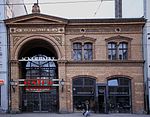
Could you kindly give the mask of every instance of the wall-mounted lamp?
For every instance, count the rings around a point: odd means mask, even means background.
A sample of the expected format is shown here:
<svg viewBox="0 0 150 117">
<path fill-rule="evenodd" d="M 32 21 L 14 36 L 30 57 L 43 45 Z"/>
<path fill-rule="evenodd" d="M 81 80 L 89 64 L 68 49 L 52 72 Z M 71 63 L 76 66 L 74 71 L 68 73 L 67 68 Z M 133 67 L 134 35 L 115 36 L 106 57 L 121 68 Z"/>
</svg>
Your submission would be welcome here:
<svg viewBox="0 0 150 117">
<path fill-rule="evenodd" d="M 18 85 L 17 81 L 14 81 L 13 78 L 10 82 L 10 84 L 12 88 L 14 93 L 15 93 L 15 89 L 17 86 Z"/>
<path fill-rule="evenodd" d="M 62 79 L 60 82 L 62 89 L 62 91 L 63 93 L 65 81 Z"/>
</svg>

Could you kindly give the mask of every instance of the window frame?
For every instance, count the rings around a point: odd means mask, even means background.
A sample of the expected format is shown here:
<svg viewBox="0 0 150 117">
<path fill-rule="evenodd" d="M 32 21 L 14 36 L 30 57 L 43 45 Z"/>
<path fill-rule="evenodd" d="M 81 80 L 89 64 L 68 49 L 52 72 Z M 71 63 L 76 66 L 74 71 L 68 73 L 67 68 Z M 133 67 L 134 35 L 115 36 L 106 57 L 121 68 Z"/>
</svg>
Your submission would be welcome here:
<svg viewBox="0 0 150 117">
<path fill-rule="evenodd" d="M 90 37 L 80 36 L 82 37 L 78 37 L 76 38 L 70 39 L 72 47 L 71 45 L 72 48 L 70 49 L 72 50 L 71 53 L 71 60 L 76 61 L 92 61 L 95 57 L 95 51 L 94 53 L 95 47 L 95 41 L 97 40 Z M 82 45 L 82 55 L 81 60 L 75 60 L 74 58 L 74 54 L 73 56 L 74 52 L 74 48 L 73 47 L 75 43 L 81 43 Z M 91 57 L 92 55 L 91 59 L 89 58 L 90 59 L 85 59 L 85 55 L 84 55 L 86 50 L 84 48 L 85 44 L 91 44 L 92 48 L 91 48 L 92 53 Z M 90 50 L 90 49 L 86 49 L 89 50 Z"/>
<path fill-rule="evenodd" d="M 116 76 L 111 78 L 110 77 L 107 81 L 108 87 L 108 97 L 110 105 L 109 106 L 109 110 L 110 112 L 117 111 L 120 113 L 124 113 L 128 112 L 126 113 L 130 112 L 131 114 L 132 110 L 132 92 L 131 88 L 132 86 L 132 82 L 130 78 L 124 76 L 120 77 L 121 76 Z M 109 85 L 109 81 L 113 81 L 111 80 L 117 80 L 117 83 L 119 84 L 115 85 Z M 122 98 L 124 98 L 124 100 L 128 100 L 127 99 L 129 100 L 127 102 L 129 103 L 122 104 L 123 102 L 118 101 Z M 124 88 L 128 89 L 128 93 L 127 94 L 124 92 L 122 90 L 121 94 L 119 89 L 126 89 Z M 124 83 L 124 80 L 127 80 L 128 82 L 128 84 L 121 84 L 121 79 Z M 127 111 L 123 110 L 122 110 L 122 108 L 123 107 L 127 109 L 125 110 Z M 114 105 L 114 106 L 112 109 L 111 106 L 113 103 Z M 113 102 L 111 102 L 111 100 L 113 97 Z M 115 94 L 110 93 L 111 91 Z M 121 106 L 118 105 L 122 105 L 123 106 L 121 108 Z M 113 109 L 114 107 L 114 111 Z M 114 89 L 116 90 L 113 90 Z"/>
<path fill-rule="evenodd" d="M 107 52 L 106 57 L 107 55 L 106 59 L 108 60 L 112 60 L 113 59 L 109 59 L 108 54 L 109 54 L 108 45 L 110 43 L 116 43 L 117 45 L 117 53 L 115 61 L 116 60 L 123 60 L 123 61 L 131 59 L 131 44 L 132 38 L 122 36 L 118 35 L 119 36 L 116 36 L 105 39 L 106 43 L 106 54 Z M 121 44 L 122 43 L 126 43 L 127 45 L 127 55 L 126 59 L 119 59 L 119 44 Z"/>
</svg>

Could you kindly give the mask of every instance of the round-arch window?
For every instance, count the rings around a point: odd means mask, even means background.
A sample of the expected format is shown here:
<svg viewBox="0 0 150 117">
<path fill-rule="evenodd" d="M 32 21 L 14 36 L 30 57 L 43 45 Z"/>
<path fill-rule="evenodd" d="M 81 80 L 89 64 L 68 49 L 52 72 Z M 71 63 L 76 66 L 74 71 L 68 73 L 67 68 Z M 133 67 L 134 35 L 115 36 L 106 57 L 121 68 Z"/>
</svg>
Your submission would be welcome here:
<svg viewBox="0 0 150 117">
<path fill-rule="evenodd" d="M 118 78 L 109 79 L 108 82 L 108 96 L 109 112 L 112 113 L 130 113 L 131 111 L 131 80 L 127 78 L 121 77 L 116 77 Z"/>
<path fill-rule="evenodd" d="M 73 80 L 73 108 L 75 112 L 78 111 L 82 111 L 84 107 L 85 102 L 88 101 L 89 101 L 89 102 L 91 106 L 91 110 L 94 109 L 95 103 L 94 104 L 95 99 L 94 101 L 95 97 L 94 98 L 95 94 L 95 88 L 96 80 L 92 78 L 86 77 L 79 77 L 74 79 Z"/>
<path fill-rule="evenodd" d="M 28 61 L 26 65 L 26 79 L 35 79 L 33 78 L 38 79 L 36 78 L 45 79 L 52 79 L 56 78 L 56 65 L 54 61 Z M 32 57 L 36 59 L 37 58 L 43 57 L 47 57 L 44 55 L 39 54 Z"/>
</svg>

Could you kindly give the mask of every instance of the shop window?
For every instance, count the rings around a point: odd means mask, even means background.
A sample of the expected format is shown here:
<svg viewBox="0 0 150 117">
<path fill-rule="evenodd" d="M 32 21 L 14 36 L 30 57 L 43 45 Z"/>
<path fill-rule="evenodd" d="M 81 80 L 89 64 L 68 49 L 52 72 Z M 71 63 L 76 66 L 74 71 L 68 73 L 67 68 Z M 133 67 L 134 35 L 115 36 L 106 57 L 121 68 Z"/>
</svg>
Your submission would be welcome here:
<svg viewBox="0 0 150 117">
<path fill-rule="evenodd" d="M 117 43 L 113 42 L 109 42 L 108 45 L 108 59 L 111 60 L 124 60 L 128 59 L 128 43 L 124 42 L 120 42 L 117 46 Z"/>
<path fill-rule="evenodd" d="M 109 112 L 112 113 L 131 113 L 131 83 L 130 79 L 122 77 L 118 77 L 118 78 L 109 79 L 108 82 L 108 96 Z"/>
<path fill-rule="evenodd" d="M 79 42 L 75 42 L 74 44 L 73 42 L 73 59 L 76 60 L 80 60 L 78 61 L 83 60 L 92 60 L 93 58 L 93 52 L 92 47 L 93 49 L 92 43 L 88 42 L 84 43 L 83 44 Z"/>
<path fill-rule="evenodd" d="M 89 100 L 88 101 L 90 102 L 91 110 L 92 111 L 94 111 L 95 107 L 94 103 L 95 101 L 95 88 L 96 80 L 92 78 L 84 77 L 80 77 L 73 79 L 73 105 L 74 111 L 82 111 L 84 107 L 85 101 Z"/>
</svg>

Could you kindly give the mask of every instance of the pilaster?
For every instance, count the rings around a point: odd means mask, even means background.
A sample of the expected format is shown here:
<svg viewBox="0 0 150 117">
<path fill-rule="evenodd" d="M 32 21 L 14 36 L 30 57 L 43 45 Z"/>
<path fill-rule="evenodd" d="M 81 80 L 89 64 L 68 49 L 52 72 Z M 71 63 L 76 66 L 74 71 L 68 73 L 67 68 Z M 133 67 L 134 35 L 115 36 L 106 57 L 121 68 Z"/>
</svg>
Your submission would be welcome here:
<svg viewBox="0 0 150 117">
<path fill-rule="evenodd" d="M 19 75 L 19 64 L 18 60 L 11 60 L 10 63 L 11 67 L 10 65 L 11 71 L 10 81 L 13 81 L 17 83 L 17 85 L 14 86 L 14 85 L 9 86 L 11 87 L 10 93 L 11 91 L 11 99 L 10 97 L 11 103 L 11 107 L 10 112 L 12 113 L 16 113 L 20 112 L 19 107 L 19 88 L 18 83 Z"/>
<path fill-rule="evenodd" d="M 67 82 L 66 75 L 66 63 L 65 65 L 66 61 L 64 61 L 60 60 L 59 62 L 58 60 L 58 68 L 59 80 L 60 82 L 63 78 L 64 82 L 64 86 L 60 86 L 62 85 L 60 83 L 59 92 L 59 111 L 60 113 L 64 113 L 68 112 L 67 105 L 67 100 L 66 87 L 67 87 L 66 84 L 67 83 L 66 80 Z"/>
</svg>

